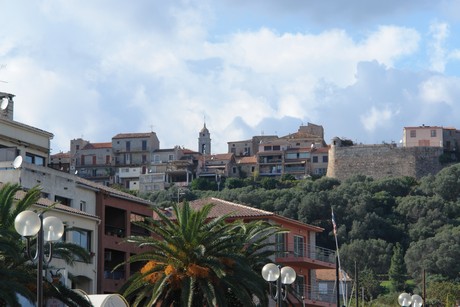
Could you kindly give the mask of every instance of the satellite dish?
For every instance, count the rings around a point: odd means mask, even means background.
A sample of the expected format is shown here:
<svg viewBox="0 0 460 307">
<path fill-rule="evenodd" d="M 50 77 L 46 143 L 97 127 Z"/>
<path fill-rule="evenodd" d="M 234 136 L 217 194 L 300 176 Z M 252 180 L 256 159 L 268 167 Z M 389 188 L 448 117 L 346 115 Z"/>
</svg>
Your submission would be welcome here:
<svg viewBox="0 0 460 307">
<path fill-rule="evenodd" d="M 2 100 L 0 107 L 1 110 L 5 110 L 8 106 L 9 102 L 9 98 L 8 97 L 4 97 Z"/>
<path fill-rule="evenodd" d="M 22 156 L 18 156 L 14 159 L 13 164 L 13 168 L 15 169 L 19 169 L 17 168 L 21 167 L 23 160 Z"/>
</svg>

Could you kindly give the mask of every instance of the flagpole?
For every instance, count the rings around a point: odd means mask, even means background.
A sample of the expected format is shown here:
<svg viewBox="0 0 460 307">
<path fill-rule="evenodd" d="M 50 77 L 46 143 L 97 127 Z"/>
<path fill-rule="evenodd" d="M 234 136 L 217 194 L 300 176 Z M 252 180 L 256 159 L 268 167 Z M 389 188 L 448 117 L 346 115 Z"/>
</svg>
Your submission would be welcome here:
<svg viewBox="0 0 460 307">
<path fill-rule="evenodd" d="M 344 275 L 344 273 L 342 272 L 340 260 L 339 248 L 337 236 L 337 228 L 334 214 L 333 209 L 331 206 L 332 214 L 333 232 L 334 234 L 336 246 L 336 253 L 337 257 L 336 258 L 338 263 L 337 264 L 339 269 L 338 271 L 342 273 L 342 278 Z M 346 303 L 346 299 L 343 284 L 344 283 L 339 281 L 341 280 L 339 276 L 337 276 L 337 286 L 340 282 L 340 284 L 342 288 L 342 298 L 345 305 Z M 337 307 L 339 307 L 339 300 L 337 303 Z M 337 288 L 338 293 L 339 291 L 339 287 L 338 285 Z"/>
</svg>

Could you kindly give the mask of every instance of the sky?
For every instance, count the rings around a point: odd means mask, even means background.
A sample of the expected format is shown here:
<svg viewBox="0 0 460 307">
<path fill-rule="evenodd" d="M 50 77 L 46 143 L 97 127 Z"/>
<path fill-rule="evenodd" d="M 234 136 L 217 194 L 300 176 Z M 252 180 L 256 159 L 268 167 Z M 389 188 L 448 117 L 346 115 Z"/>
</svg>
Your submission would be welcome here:
<svg viewBox="0 0 460 307">
<path fill-rule="evenodd" d="M 460 0 L 377 1 L 367 0 L 277 0 L 185 0 L 181 1 L 65 0 L 0 0 L 0 91 L 14 94 L 15 120 L 53 133 L 51 153 L 70 150 L 70 140 L 80 138 L 93 142 L 109 142 L 117 133 L 156 132 L 163 150 L 177 145 L 198 151 L 198 136 L 205 123 L 211 134 L 213 153 L 227 153 L 227 142 L 249 139 L 256 135 L 287 135 L 310 123 L 323 126 L 327 144 L 335 136 L 366 144 L 380 144 L 384 142 L 399 142 L 404 127 L 426 125 L 460 128 Z"/>
</svg>

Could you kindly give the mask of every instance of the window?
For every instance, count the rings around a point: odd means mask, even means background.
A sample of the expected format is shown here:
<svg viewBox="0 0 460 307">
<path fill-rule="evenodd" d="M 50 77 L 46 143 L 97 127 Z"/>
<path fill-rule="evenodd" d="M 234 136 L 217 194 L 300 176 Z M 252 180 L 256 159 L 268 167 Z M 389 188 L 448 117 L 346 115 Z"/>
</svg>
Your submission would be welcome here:
<svg viewBox="0 0 460 307">
<path fill-rule="evenodd" d="M 154 162 L 156 163 L 160 163 L 160 155 L 154 155 Z"/>
<path fill-rule="evenodd" d="M 272 150 L 272 146 L 264 146 L 264 151 L 271 151 Z"/>
<path fill-rule="evenodd" d="M 80 201 L 80 211 L 82 211 L 86 212 L 87 207 L 86 206 L 86 202 L 84 201 Z"/>
<path fill-rule="evenodd" d="M 55 196 L 55 202 L 58 202 L 62 204 L 62 205 L 69 206 L 70 208 L 71 204 L 71 199 L 64 197 L 56 195 Z"/>
<path fill-rule="evenodd" d="M 299 154 L 299 158 L 304 159 L 311 157 L 309 156 L 311 155 L 307 152 L 300 152 Z"/>
<path fill-rule="evenodd" d="M 328 156 L 323 156 L 322 158 L 322 162 L 325 163 L 329 162 L 328 161 Z"/>
<path fill-rule="evenodd" d="M 131 154 L 125 154 L 124 157 L 124 164 L 131 164 Z"/>
<path fill-rule="evenodd" d="M 326 282 L 318 282 L 318 289 L 320 294 L 328 294 L 328 286 Z"/>
<path fill-rule="evenodd" d="M 274 152 L 275 150 L 278 151 L 280 150 L 280 146 L 278 145 L 277 145 L 273 146 L 273 148 Z"/>
<path fill-rule="evenodd" d="M 129 153 L 131 146 L 130 147 L 131 143 L 130 141 L 126 141 L 126 151 L 128 151 Z"/>
<path fill-rule="evenodd" d="M 142 149 L 143 151 L 147 150 L 147 141 L 146 140 L 142 140 Z"/>
<path fill-rule="evenodd" d="M 106 155 L 106 159 L 104 160 L 106 160 L 106 164 L 110 164 L 110 159 L 111 161 L 110 156 L 111 155 Z"/>
<path fill-rule="evenodd" d="M 67 242 L 67 238 L 70 237 L 72 241 L 72 243 L 77 245 L 83 248 L 87 251 L 91 253 L 91 236 L 92 232 L 88 230 L 77 228 L 73 228 L 71 232 L 70 230 L 68 237 L 66 234 L 66 239 L 65 239 Z M 79 261 L 83 260 L 77 256 L 76 255 L 76 260 L 81 260 Z"/>
<path fill-rule="evenodd" d="M 304 237 L 300 236 L 294 236 L 294 255 L 298 257 L 303 257 L 304 255 L 305 250 L 304 243 Z"/>
<path fill-rule="evenodd" d="M 436 137 L 436 130 L 431 130 L 431 137 Z"/>
<path fill-rule="evenodd" d="M 232 167 L 232 173 L 235 174 L 237 173 L 237 168 L 236 167 Z"/>
<path fill-rule="evenodd" d="M 142 163 L 146 163 L 147 159 L 147 157 L 144 153 L 142 156 Z"/>
<path fill-rule="evenodd" d="M 174 155 L 172 154 L 171 154 L 168 156 L 168 160 L 171 161 L 175 160 L 174 159 Z"/>
<path fill-rule="evenodd" d="M 312 159 L 313 164 L 314 163 L 318 163 L 318 156 L 313 156 Z"/>
<path fill-rule="evenodd" d="M 42 166 L 46 165 L 45 164 L 45 158 L 40 156 L 29 153 L 26 153 L 25 160 L 28 163 L 37 165 Z"/>
<path fill-rule="evenodd" d="M 410 136 L 411 138 L 415 138 L 416 136 L 416 130 L 410 130 Z"/>
<path fill-rule="evenodd" d="M 93 156 L 92 157 L 92 164 L 95 165 L 97 164 L 97 159 L 95 155 Z"/>
<path fill-rule="evenodd" d="M 296 292 L 299 296 L 303 296 L 305 292 L 305 276 L 301 275 L 297 275 L 295 280 L 294 287 L 294 288 Z"/>
<path fill-rule="evenodd" d="M 286 234 L 282 233 L 278 234 L 276 234 L 275 241 L 275 243 L 276 253 L 278 257 L 282 257 L 285 256 L 286 246 Z"/>
</svg>

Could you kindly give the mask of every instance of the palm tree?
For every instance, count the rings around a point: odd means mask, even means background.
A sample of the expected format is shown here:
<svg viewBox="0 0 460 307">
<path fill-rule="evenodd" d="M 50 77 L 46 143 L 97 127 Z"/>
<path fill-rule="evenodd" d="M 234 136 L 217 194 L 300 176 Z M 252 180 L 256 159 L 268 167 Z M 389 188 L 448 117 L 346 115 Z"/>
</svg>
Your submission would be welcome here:
<svg viewBox="0 0 460 307">
<path fill-rule="evenodd" d="M 37 202 L 41 194 L 41 190 L 38 186 L 28 190 L 22 198 L 18 200 L 15 197 L 16 193 L 21 190 L 20 185 L 8 183 L 0 187 L 0 306 L 20 306 L 16 294 L 20 294 L 31 301 L 35 301 L 36 275 L 36 266 L 25 256 L 24 249 L 25 247 L 20 235 L 14 229 L 14 221 L 17 215 L 21 212 L 28 209 Z M 44 293 L 45 297 L 54 297 L 69 306 L 92 306 L 84 297 L 60 284 L 52 284 L 44 279 Z M 56 246 L 54 253 L 61 256 L 68 264 L 72 264 L 75 256 L 78 255 L 81 259 L 89 261 L 89 255 L 84 249 L 74 244 L 59 242 Z"/>
<path fill-rule="evenodd" d="M 143 265 L 139 272 L 133 274 L 120 290 L 126 298 L 132 302 L 132 306 L 152 306 L 159 303 L 163 306 L 230 306 L 254 306 L 257 300 L 264 306 L 267 302 L 266 284 L 260 273 L 261 266 L 268 261 L 273 252 L 267 239 L 282 230 L 277 226 L 261 221 L 246 223 L 239 221 L 226 223 L 227 215 L 209 220 L 208 215 L 213 205 L 207 205 L 196 211 L 192 210 L 187 202 L 181 206 L 173 204 L 174 219 L 166 215 L 159 208 L 152 208 L 159 218 L 155 219 L 149 218 L 139 225 L 151 232 L 152 236 L 148 237 L 136 236 L 129 237 L 127 241 L 145 249 L 146 251 L 130 257 L 127 263 L 139 262 Z"/>
</svg>

